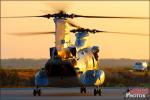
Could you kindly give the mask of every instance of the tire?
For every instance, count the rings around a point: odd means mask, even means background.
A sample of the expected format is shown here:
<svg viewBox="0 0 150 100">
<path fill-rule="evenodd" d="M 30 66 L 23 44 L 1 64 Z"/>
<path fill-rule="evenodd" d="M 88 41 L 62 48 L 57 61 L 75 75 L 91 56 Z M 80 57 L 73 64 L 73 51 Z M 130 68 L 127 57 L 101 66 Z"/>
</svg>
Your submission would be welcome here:
<svg viewBox="0 0 150 100">
<path fill-rule="evenodd" d="M 85 87 L 81 87 L 80 89 L 80 93 L 86 93 L 86 88 Z"/>
<path fill-rule="evenodd" d="M 84 93 L 86 93 L 86 88 L 84 86 Z"/>
<path fill-rule="evenodd" d="M 94 90 L 94 96 L 98 95 L 97 94 L 97 90 L 95 88 Z"/>
<path fill-rule="evenodd" d="M 100 88 L 99 90 L 97 90 L 100 97 L 102 94 L 102 90 Z"/>
<path fill-rule="evenodd" d="M 33 93 L 33 95 L 36 96 L 36 90 L 34 88 Z"/>
<path fill-rule="evenodd" d="M 83 88 L 81 86 L 80 91 L 81 95 L 83 92 Z"/>
<path fill-rule="evenodd" d="M 38 95 L 41 96 L 41 89 L 38 90 Z"/>
</svg>

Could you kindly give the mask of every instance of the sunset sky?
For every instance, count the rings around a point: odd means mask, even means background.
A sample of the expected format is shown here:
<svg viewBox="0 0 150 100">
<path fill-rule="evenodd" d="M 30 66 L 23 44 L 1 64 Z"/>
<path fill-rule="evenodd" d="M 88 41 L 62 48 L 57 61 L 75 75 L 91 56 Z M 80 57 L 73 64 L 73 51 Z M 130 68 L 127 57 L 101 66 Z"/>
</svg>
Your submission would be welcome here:
<svg viewBox="0 0 150 100">
<path fill-rule="evenodd" d="M 91 15 L 112 16 L 126 16 L 145 17 L 149 17 L 149 1 L 73 1 L 69 2 L 61 1 L 55 2 L 49 1 L 51 2 L 29 1 L 1 1 L 1 16 L 28 16 L 41 15 L 54 12 L 53 8 L 57 8 L 55 4 L 62 5 L 66 5 L 67 13 L 72 13 L 84 15 Z M 52 17 L 51 19 L 39 18 L 20 18 L 16 19 L 1 19 L 1 59 L 10 58 L 33 58 L 37 59 L 42 58 L 49 58 L 49 48 L 54 46 L 55 41 L 54 39 L 54 35 L 50 35 L 28 36 L 25 37 L 21 36 L 16 36 L 8 35 L 8 33 L 12 33 L 35 32 L 40 32 L 55 31 L 54 23 Z M 91 34 L 89 38 L 90 38 L 89 43 L 91 46 L 96 45 L 100 47 L 100 58 L 119 58 L 142 59 L 149 59 L 149 37 L 140 36 L 120 35 L 116 34 L 100 33 L 94 34 L 96 35 Z M 79 25 L 86 28 L 96 29 L 109 31 L 126 32 L 136 33 L 149 34 L 149 20 L 129 19 L 98 19 L 78 18 L 74 18 L 73 21 Z"/>
</svg>

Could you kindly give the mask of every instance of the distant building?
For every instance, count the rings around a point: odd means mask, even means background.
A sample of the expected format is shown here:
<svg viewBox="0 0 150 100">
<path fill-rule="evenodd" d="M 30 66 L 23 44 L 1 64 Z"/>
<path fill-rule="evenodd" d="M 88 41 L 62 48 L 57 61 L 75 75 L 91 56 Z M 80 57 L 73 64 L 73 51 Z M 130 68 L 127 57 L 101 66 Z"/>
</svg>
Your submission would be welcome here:
<svg viewBox="0 0 150 100">
<path fill-rule="evenodd" d="M 137 71 L 144 71 L 148 69 L 148 63 L 146 62 L 136 62 L 134 66 L 134 69 Z"/>
</svg>

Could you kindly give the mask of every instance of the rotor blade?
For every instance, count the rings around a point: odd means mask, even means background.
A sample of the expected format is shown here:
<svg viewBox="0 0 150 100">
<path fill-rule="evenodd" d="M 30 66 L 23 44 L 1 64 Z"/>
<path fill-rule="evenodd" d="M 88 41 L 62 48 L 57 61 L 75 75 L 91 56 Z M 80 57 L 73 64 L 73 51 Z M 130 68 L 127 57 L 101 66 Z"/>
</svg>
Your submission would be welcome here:
<svg viewBox="0 0 150 100">
<path fill-rule="evenodd" d="M 126 35 L 130 35 L 143 36 L 150 36 L 150 34 L 146 34 L 138 33 L 133 33 L 121 32 L 117 32 L 105 31 L 98 31 L 101 32 L 107 33 L 116 34 Z"/>
<path fill-rule="evenodd" d="M 150 19 L 149 17 L 125 17 L 113 16 L 90 16 L 78 15 L 74 15 L 74 17 L 78 17 L 91 18 L 118 18 L 122 19 L 120 18 L 127 19 Z"/>
<path fill-rule="evenodd" d="M 21 18 L 34 17 L 39 17 L 37 16 L 14 16 L 12 17 L 0 17 L 1 18 Z"/>
<path fill-rule="evenodd" d="M 7 17 L 0 17 L 1 18 L 25 18 L 36 17 L 40 17 L 49 18 L 54 16 L 50 14 L 45 14 L 47 15 L 35 16 L 19 16 Z"/>
<path fill-rule="evenodd" d="M 25 33 L 9 33 L 7 34 L 11 35 L 24 36 L 36 35 L 40 35 L 51 34 L 55 34 L 57 32 L 27 32 Z"/>
<path fill-rule="evenodd" d="M 80 28 L 82 28 L 74 22 L 68 19 L 67 22 L 67 23 L 73 27 Z"/>
</svg>

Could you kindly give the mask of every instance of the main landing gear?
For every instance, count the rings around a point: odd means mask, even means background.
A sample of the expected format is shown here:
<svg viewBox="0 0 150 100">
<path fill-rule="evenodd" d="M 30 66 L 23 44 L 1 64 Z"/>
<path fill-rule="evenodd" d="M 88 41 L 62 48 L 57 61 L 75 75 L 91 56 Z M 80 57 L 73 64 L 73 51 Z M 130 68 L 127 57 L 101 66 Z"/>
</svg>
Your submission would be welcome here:
<svg viewBox="0 0 150 100">
<path fill-rule="evenodd" d="M 38 96 L 41 96 L 41 89 L 38 88 L 38 86 L 35 87 L 37 88 L 33 90 L 33 94 L 35 97 L 38 93 Z"/>
<path fill-rule="evenodd" d="M 98 95 L 101 96 L 102 94 L 102 90 L 98 85 L 94 90 L 94 96 Z M 88 93 L 86 91 L 86 87 L 82 86 L 84 87 L 80 87 L 80 93 L 84 94 Z"/>
<path fill-rule="evenodd" d="M 102 90 L 98 85 L 98 87 L 94 89 L 94 96 L 96 96 L 98 94 L 100 97 L 102 94 Z"/>
<path fill-rule="evenodd" d="M 86 87 L 82 86 L 84 87 L 80 87 L 80 93 L 83 93 L 81 94 L 86 93 Z"/>
</svg>

